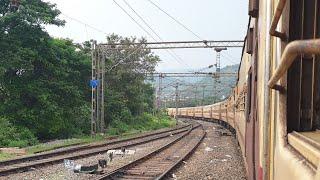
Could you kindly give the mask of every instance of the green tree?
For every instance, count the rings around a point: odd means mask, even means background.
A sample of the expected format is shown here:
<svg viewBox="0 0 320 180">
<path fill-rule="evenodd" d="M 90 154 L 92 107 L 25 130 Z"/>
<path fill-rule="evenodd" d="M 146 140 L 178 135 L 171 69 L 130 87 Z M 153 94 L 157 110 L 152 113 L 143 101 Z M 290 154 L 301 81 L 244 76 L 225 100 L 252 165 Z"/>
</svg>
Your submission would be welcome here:
<svg viewBox="0 0 320 180">
<path fill-rule="evenodd" d="M 106 98 L 107 104 L 106 108 L 107 116 L 107 123 L 111 123 L 112 120 L 119 119 L 125 119 L 129 122 L 133 118 L 126 118 L 123 116 L 138 116 L 145 112 L 151 112 L 153 107 L 154 91 L 150 84 L 145 84 L 146 74 L 154 72 L 157 64 L 160 60 L 158 56 L 154 55 L 151 51 L 140 47 L 131 45 L 133 42 L 145 42 L 144 39 L 137 40 L 136 38 L 125 38 L 114 34 L 107 37 L 108 43 L 121 43 L 128 44 L 124 50 L 112 50 L 107 52 L 107 63 L 106 67 L 107 71 L 106 76 L 107 87 Z"/>
<path fill-rule="evenodd" d="M 90 43 L 76 44 L 67 39 L 55 39 L 49 36 L 43 25 L 52 25 L 63 26 L 65 22 L 57 17 L 60 13 L 55 5 L 39 0 L 22 0 L 18 9 L 10 8 L 10 0 L 1 0 L 0 5 L 0 124 L 3 128 L 0 132 L 0 145 L 12 145 L 23 146 L 35 143 L 35 137 L 41 140 L 60 138 L 66 138 L 81 134 L 89 134 L 90 123 L 90 106 L 91 94 L 88 84 L 91 74 Z M 139 47 L 132 47 L 131 42 L 145 42 L 145 39 L 127 38 L 115 35 L 107 36 L 108 42 L 121 42 L 128 43 L 129 50 L 116 50 L 108 52 L 106 80 L 107 87 L 106 94 L 106 106 L 107 124 L 116 123 L 127 126 L 139 120 L 153 119 L 144 112 L 151 112 L 153 107 L 154 91 L 151 85 L 145 83 L 146 73 L 154 71 L 159 58 L 150 51 Z M 10 138 L 10 142 L 5 141 Z"/>
<path fill-rule="evenodd" d="M 52 39 L 44 29 L 43 25 L 51 24 L 60 26 L 65 22 L 57 18 L 60 12 L 52 4 L 38 0 L 22 0 L 19 9 L 15 11 L 11 11 L 9 0 L 1 1 L 0 8 L 0 65 L 0 98 L 2 102 L 0 105 L 1 116 L 7 118 L 15 127 L 25 127 L 30 130 L 40 139 L 46 139 L 68 137 L 78 133 L 85 133 L 88 131 L 89 103 L 89 90 L 87 86 L 90 73 L 90 61 L 89 56 L 75 45 L 69 40 L 64 40 Z"/>
</svg>

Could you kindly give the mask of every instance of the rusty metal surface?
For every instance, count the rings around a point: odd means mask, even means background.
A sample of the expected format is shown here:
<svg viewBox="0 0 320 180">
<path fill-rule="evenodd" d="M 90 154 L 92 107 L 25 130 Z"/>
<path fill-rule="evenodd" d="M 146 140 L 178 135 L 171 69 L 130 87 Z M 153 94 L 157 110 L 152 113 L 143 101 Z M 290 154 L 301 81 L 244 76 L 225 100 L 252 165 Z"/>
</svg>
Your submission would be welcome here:
<svg viewBox="0 0 320 180">
<path fill-rule="evenodd" d="M 77 159 L 94 155 L 101 153 L 106 152 L 111 149 L 118 149 L 124 147 L 128 147 L 145 143 L 164 138 L 169 137 L 172 135 L 178 135 L 187 131 L 191 127 L 188 125 L 182 127 L 164 131 L 162 132 L 152 133 L 145 135 L 127 139 L 115 141 L 110 142 L 92 146 L 89 145 L 71 148 L 71 150 L 67 151 L 48 153 L 43 154 L 43 155 L 27 157 L 19 159 L 11 160 L 3 162 L 0 166 L 0 176 L 4 176 L 16 172 L 29 170 L 30 168 L 37 167 L 42 167 L 47 165 L 51 165 L 57 163 L 63 162 L 64 159 Z"/>
<path fill-rule="evenodd" d="M 273 17 L 270 29 L 270 35 L 273 36 L 279 37 L 279 38 L 284 41 L 288 38 L 287 37 L 285 33 L 276 31 L 277 26 L 279 22 L 279 20 L 282 14 L 284 8 L 286 4 L 286 0 L 279 0 L 275 14 Z"/>
<path fill-rule="evenodd" d="M 315 39 L 313 40 L 300 40 L 294 41 L 288 44 L 284 51 L 283 55 L 282 55 L 280 63 L 275 72 L 271 77 L 271 78 L 268 83 L 269 88 L 274 88 L 276 84 L 285 73 L 287 72 L 291 65 L 294 61 L 297 55 L 303 54 L 305 55 L 320 54 L 320 39 Z"/>
<path fill-rule="evenodd" d="M 156 150 L 140 158 L 133 162 L 127 164 L 117 169 L 98 178 L 99 180 L 104 179 L 160 179 L 166 176 L 167 173 L 169 172 L 181 162 L 197 147 L 205 136 L 204 128 L 199 128 L 199 125 L 197 125 L 184 134 L 168 143 Z"/>
</svg>

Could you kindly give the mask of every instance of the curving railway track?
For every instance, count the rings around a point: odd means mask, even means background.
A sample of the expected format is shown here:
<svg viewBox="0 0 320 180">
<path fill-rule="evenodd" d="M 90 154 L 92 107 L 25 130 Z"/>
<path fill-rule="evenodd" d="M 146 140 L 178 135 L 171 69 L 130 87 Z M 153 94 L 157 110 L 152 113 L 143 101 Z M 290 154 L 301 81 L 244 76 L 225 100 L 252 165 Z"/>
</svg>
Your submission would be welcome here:
<svg viewBox="0 0 320 180">
<path fill-rule="evenodd" d="M 119 168 L 111 172 L 107 173 L 103 175 L 98 178 L 99 180 L 108 179 L 161 179 L 167 175 L 171 171 L 189 155 L 194 151 L 205 137 L 206 133 L 201 125 L 197 124 L 171 141 L 150 153 L 142 157 Z"/>
<path fill-rule="evenodd" d="M 63 149 L 24 157 L 0 162 L 0 176 L 5 176 L 11 174 L 31 170 L 29 169 L 42 167 L 63 162 L 64 159 L 78 159 L 95 155 L 100 153 L 104 153 L 112 149 L 116 149 L 125 148 L 157 140 L 164 138 L 171 137 L 172 135 L 181 137 L 180 136 L 191 130 L 192 126 L 191 124 L 187 124 L 179 127 L 167 130 L 150 133 L 130 138 L 119 140 L 115 140 L 102 143 L 98 143 L 92 144 L 75 146 Z"/>
</svg>

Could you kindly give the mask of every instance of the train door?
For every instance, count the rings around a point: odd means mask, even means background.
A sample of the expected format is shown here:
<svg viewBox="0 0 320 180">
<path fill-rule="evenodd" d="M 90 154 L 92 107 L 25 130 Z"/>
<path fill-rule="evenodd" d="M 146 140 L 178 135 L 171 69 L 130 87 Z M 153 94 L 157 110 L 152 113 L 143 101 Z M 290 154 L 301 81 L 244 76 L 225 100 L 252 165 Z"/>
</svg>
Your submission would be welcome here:
<svg viewBox="0 0 320 180">
<path fill-rule="evenodd" d="M 258 137 L 259 131 L 257 119 L 256 102 L 257 83 L 256 80 L 256 68 L 252 68 L 249 70 L 247 83 L 248 89 L 247 93 L 246 126 L 246 134 L 245 151 L 246 159 L 248 167 L 248 179 L 251 180 L 255 180 L 258 175 L 258 169 L 259 165 L 258 161 L 259 149 L 258 145 L 259 145 L 258 141 L 259 135 Z"/>
<path fill-rule="evenodd" d="M 249 180 L 254 179 L 254 160 L 253 156 L 254 152 L 254 140 L 253 136 L 254 130 L 254 123 L 252 120 L 252 93 L 253 89 L 252 84 L 252 70 L 251 68 L 248 74 L 247 85 L 247 89 L 246 116 L 246 120 L 245 147 L 245 153 L 248 169 L 248 173 L 247 175 Z"/>
</svg>

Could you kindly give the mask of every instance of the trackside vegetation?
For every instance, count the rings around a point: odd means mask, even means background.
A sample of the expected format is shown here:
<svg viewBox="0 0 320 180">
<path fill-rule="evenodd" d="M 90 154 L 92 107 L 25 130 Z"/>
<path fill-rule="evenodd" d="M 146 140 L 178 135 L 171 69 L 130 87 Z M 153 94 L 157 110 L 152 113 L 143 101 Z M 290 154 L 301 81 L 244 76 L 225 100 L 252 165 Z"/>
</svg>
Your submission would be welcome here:
<svg viewBox="0 0 320 180">
<path fill-rule="evenodd" d="M 57 139 L 64 139 L 76 137 L 88 137 L 90 133 L 91 91 L 89 84 L 91 73 L 91 55 L 89 42 L 75 43 L 69 39 L 57 39 L 49 36 L 45 29 L 46 25 L 64 26 L 66 22 L 58 17 L 60 12 L 54 4 L 40 0 L 22 0 L 18 9 L 11 9 L 9 0 L 1 0 L 0 5 L 0 147 L 23 147 L 35 145 L 40 142 Z M 146 83 L 146 73 L 154 72 L 156 66 L 160 59 L 149 50 L 139 49 L 125 61 L 120 63 L 119 61 L 130 54 L 130 50 L 109 52 L 106 64 L 106 105 L 105 109 L 107 130 L 106 135 L 110 136 L 151 130 L 175 125 L 173 121 L 162 113 L 151 115 L 154 111 L 154 90 L 152 86 Z M 106 42 L 137 42 L 146 40 L 133 37 L 128 38 L 112 34 L 106 37 Z"/>
</svg>

